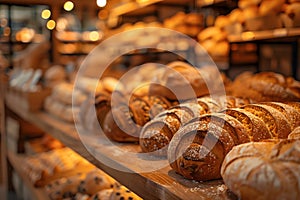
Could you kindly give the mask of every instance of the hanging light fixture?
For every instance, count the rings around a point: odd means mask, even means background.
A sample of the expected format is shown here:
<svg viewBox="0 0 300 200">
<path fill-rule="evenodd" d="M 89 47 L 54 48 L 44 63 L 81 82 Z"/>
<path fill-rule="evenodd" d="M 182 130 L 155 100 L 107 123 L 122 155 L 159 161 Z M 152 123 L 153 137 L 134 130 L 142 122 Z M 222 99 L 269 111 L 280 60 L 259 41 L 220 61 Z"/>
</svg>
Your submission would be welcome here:
<svg viewBox="0 0 300 200">
<path fill-rule="evenodd" d="M 48 9 L 44 9 L 41 14 L 41 17 L 44 19 L 49 19 L 51 15 L 51 11 Z"/>
<path fill-rule="evenodd" d="M 97 5 L 100 7 L 105 7 L 107 3 L 107 0 L 96 0 Z"/>
<path fill-rule="evenodd" d="M 74 3 L 71 1 L 67 1 L 65 2 L 63 8 L 64 6 L 64 10 L 69 11 L 73 10 L 74 6 Z"/>
</svg>

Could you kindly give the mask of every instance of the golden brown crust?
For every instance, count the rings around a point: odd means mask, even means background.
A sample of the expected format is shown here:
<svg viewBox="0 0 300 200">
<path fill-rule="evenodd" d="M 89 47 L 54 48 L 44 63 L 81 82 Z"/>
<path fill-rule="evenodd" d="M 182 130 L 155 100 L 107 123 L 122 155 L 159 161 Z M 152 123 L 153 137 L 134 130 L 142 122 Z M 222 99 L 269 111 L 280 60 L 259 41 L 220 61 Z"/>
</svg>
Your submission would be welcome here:
<svg viewBox="0 0 300 200">
<path fill-rule="evenodd" d="M 231 86 L 230 91 L 232 95 L 242 97 L 246 97 L 258 102 L 276 101 L 280 102 L 289 101 L 300 101 L 300 89 L 299 91 L 300 86 L 299 82 L 290 77 L 285 77 L 281 74 L 270 72 L 264 72 L 253 74 L 246 72 L 237 77 L 234 81 Z"/>
<path fill-rule="evenodd" d="M 273 139 L 277 140 L 282 138 L 286 139 L 295 126 L 291 126 L 297 122 L 289 123 L 289 118 L 285 117 L 291 114 L 295 114 L 295 110 L 287 104 L 279 103 L 266 103 L 264 104 L 249 104 L 239 108 L 233 108 L 227 109 L 221 113 L 212 113 L 203 115 L 198 118 L 194 118 L 188 123 L 179 129 L 169 144 L 168 157 L 171 166 L 175 171 L 189 179 L 193 179 L 202 181 L 217 178 L 220 171 L 219 166 L 215 163 L 222 163 L 225 156 L 231 149 L 232 147 L 236 145 L 253 141 L 255 142 Z M 196 157 L 192 159 L 190 155 L 191 151 L 195 155 L 200 155 L 204 152 L 207 153 L 207 158 L 196 159 Z M 207 171 L 207 166 L 213 166 L 213 169 L 218 171 Z M 296 103 L 289 103 L 298 109 L 300 104 Z M 217 138 L 217 129 L 221 129 Z M 290 117 L 294 120 L 298 117 Z M 215 147 L 211 146 L 213 144 L 217 145 Z M 214 175 L 207 175 L 208 173 Z"/>
<path fill-rule="evenodd" d="M 273 139 L 274 138 L 287 138 L 287 135 L 291 132 L 291 128 L 288 122 L 284 116 L 284 115 L 272 107 L 266 105 L 250 104 L 243 107 L 242 108 L 252 113 L 256 116 L 263 120 L 269 130 L 272 134 Z"/>
<path fill-rule="evenodd" d="M 297 199 L 300 194 L 299 184 L 300 170 L 300 152 L 299 148 L 300 142 L 299 140 L 280 140 L 282 141 L 256 142 L 243 144 L 235 147 L 232 150 L 226 157 L 222 165 L 221 172 L 224 181 L 227 187 L 237 195 L 241 199 Z"/>
<path fill-rule="evenodd" d="M 119 106 L 115 112 L 114 111 L 115 117 L 113 114 L 112 110 L 109 111 L 105 118 L 104 122 L 103 131 L 106 136 L 111 140 L 119 142 L 138 142 L 139 139 L 138 136 L 141 127 L 136 124 L 132 119 L 130 112 L 127 107 L 128 106 Z"/>
<path fill-rule="evenodd" d="M 229 107 L 233 107 L 237 105 L 243 105 L 249 102 L 247 99 L 242 99 L 228 96 L 230 97 L 220 96 L 222 97 L 216 97 L 213 99 L 210 97 L 202 97 L 197 99 L 197 102 L 192 101 L 188 101 L 184 103 L 174 106 L 167 110 L 159 114 L 152 120 L 146 124 L 141 131 L 140 136 L 140 145 L 143 152 L 152 152 L 152 154 L 160 156 L 166 156 L 166 149 L 173 136 L 178 130 L 181 126 L 194 121 L 199 121 L 200 116 L 207 113 L 220 111 L 228 106 Z M 215 123 L 224 123 L 226 127 L 231 134 L 234 139 L 237 145 L 239 140 L 243 142 L 249 141 L 249 136 L 242 131 L 243 125 L 238 121 L 236 119 L 229 116 L 221 116 L 223 114 L 216 114 L 215 118 L 219 120 Z M 205 121 L 205 116 L 200 119 Z M 236 126 L 234 131 L 232 126 Z M 223 117 L 224 117 L 228 120 L 223 120 Z M 237 131 L 238 136 L 235 135 Z M 159 150 L 163 148 L 165 150 Z"/>
<path fill-rule="evenodd" d="M 300 137 L 300 126 L 296 128 L 289 134 L 288 139 L 298 139 L 299 141 Z"/>
<path fill-rule="evenodd" d="M 160 78 L 157 83 L 152 83 L 149 88 L 149 95 L 155 95 L 162 96 L 168 99 L 175 100 L 185 100 L 202 96 L 209 94 L 211 92 L 215 92 L 220 89 L 223 83 L 222 78 L 218 71 L 210 67 L 198 69 L 184 62 L 177 61 L 175 62 L 169 63 L 167 68 L 164 73 Z M 210 77 L 214 77 L 214 81 L 210 81 Z"/>
</svg>

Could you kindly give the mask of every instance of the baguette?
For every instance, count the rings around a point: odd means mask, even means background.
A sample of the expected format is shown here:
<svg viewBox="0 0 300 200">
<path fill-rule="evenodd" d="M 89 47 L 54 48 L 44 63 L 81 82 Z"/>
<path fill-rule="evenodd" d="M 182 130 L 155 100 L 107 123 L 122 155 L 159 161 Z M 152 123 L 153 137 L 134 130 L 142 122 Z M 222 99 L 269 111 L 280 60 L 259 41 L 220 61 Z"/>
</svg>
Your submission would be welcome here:
<svg viewBox="0 0 300 200">
<path fill-rule="evenodd" d="M 300 102 L 288 103 L 269 103 L 262 104 L 250 104 L 237 108 L 230 108 L 225 110 L 220 113 L 212 113 L 203 115 L 198 118 L 193 119 L 188 123 L 179 129 L 170 142 L 168 150 L 168 159 L 171 166 L 175 171 L 187 178 L 202 181 L 221 178 L 220 169 L 225 156 L 233 147 L 242 143 L 263 141 L 269 139 L 286 139 L 291 131 L 293 131 L 299 125 L 299 114 Z M 194 157 L 189 156 L 189 152 L 193 152 Z M 295 116 L 286 117 L 292 114 Z M 211 169 L 207 171 L 209 165 Z"/>
<path fill-rule="evenodd" d="M 181 104 L 177 106 L 174 106 L 158 115 L 152 120 L 145 124 L 141 131 L 140 136 L 139 143 L 143 152 L 150 153 L 157 156 L 167 156 L 167 147 L 175 133 L 177 132 L 179 128 L 194 118 L 207 113 L 216 112 L 220 111 L 226 108 L 238 107 L 247 104 L 251 102 L 247 99 L 244 99 L 227 96 L 220 96 L 216 98 L 206 97 L 198 98 L 196 102 L 186 102 Z"/>
<path fill-rule="evenodd" d="M 222 165 L 221 172 L 222 177 L 227 187 L 237 195 L 241 199 L 273 199 L 275 200 L 284 199 L 288 200 L 299 199 L 300 195 L 300 148 L 299 150 L 300 140 L 282 140 L 278 142 L 274 141 L 262 142 L 253 142 L 240 145 L 233 148 L 227 155 Z"/>
</svg>

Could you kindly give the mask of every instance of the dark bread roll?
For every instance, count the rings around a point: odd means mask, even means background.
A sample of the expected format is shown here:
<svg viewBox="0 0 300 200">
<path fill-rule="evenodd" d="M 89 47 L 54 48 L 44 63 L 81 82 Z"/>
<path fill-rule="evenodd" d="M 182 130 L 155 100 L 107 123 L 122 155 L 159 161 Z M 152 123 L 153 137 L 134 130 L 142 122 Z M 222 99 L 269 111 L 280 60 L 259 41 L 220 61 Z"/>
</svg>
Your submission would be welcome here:
<svg viewBox="0 0 300 200">
<path fill-rule="evenodd" d="M 106 92 L 100 92 L 95 98 L 95 103 L 96 115 L 99 123 L 102 128 L 103 126 L 103 125 L 105 117 L 111 108 L 111 94 Z"/>
<path fill-rule="evenodd" d="M 111 111 L 109 111 L 105 118 L 103 128 L 105 135 L 110 139 L 114 141 L 121 142 L 139 142 L 140 131 L 142 127 L 159 113 L 165 110 L 171 106 L 171 104 L 168 100 L 163 97 L 156 96 L 152 96 L 138 97 L 134 96 L 129 99 L 129 105 L 123 102 L 120 102 L 113 105 Z"/>
<path fill-rule="evenodd" d="M 224 110 L 221 114 L 214 113 L 203 115 L 198 118 L 192 120 L 187 124 L 180 128 L 173 137 L 169 145 L 168 154 L 168 159 L 172 168 L 177 172 L 187 178 L 202 181 L 207 180 L 218 179 L 221 177 L 220 172 L 221 165 L 226 155 L 234 146 L 251 141 L 262 141 L 270 139 L 286 139 L 292 130 L 294 130 L 299 122 L 291 122 L 288 120 L 297 120 L 299 115 L 300 103 L 287 103 L 282 107 L 283 103 L 270 103 L 260 104 L 250 104 L 237 108 L 232 108 Z M 197 157 L 190 157 L 191 152 Z M 293 113 L 295 116 L 285 117 Z M 273 104 L 276 106 L 268 106 Z"/>
</svg>

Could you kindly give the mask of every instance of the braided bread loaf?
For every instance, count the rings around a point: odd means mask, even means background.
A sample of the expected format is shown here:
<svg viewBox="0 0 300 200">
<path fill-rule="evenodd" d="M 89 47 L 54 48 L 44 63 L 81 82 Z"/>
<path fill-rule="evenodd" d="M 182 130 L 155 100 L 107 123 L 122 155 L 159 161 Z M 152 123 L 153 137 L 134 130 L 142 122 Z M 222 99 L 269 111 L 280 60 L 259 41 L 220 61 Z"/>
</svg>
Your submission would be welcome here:
<svg viewBox="0 0 300 200">
<path fill-rule="evenodd" d="M 279 142 L 274 141 L 262 142 L 253 142 L 239 145 L 233 148 L 227 155 L 222 165 L 221 172 L 224 181 L 227 187 L 237 195 L 241 199 L 267 199 L 282 200 L 280 199 L 290 200 L 299 199 L 300 195 L 300 147 L 300 140 L 283 140 Z"/>
<path fill-rule="evenodd" d="M 193 118 L 201 115 L 206 113 L 217 112 L 222 110 L 226 108 L 239 107 L 246 104 L 250 103 L 248 99 L 237 98 L 230 96 L 219 96 L 214 98 L 206 97 L 198 98 L 196 102 L 188 102 L 180 104 L 181 105 L 174 106 L 169 109 L 164 111 L 157 115 L 154 119 L 150 121 L 146 124 L 141 131 L 139 143 L 141 147 L 143 152 L 152 152 L 152 154 L 159 156 L 167 156 L 167 147 L 173 136 L 178 130 L 181 126 L 185 124 Z"/>
<path fill-rule="evenodd" d="M 263 72 L 255 74 L 248 72 L 244 72 L 236 78 L 230 87 L 230 94 L 234 96 L 239 96 L 249 98 L 257 102 L 261 102 L 274 101 L 278 102 L 291 101 L 300 101 L 300 83 L 292 78 L 290 77 L 286 77 L 280 74 L 272 72 Z"/>
<path fill-rule="evenodd" d="M 221 178 L 220 173 L 220 168 L 226 154 L 236 145 L 252 141 L 261 141 L 265 139 L 274 139 L 287 138 L 290 132 L 300 125 L 300 102 L 295 103 L 276 103 L 254 104 L 246 105 L 240 108 L 235 108 L 227 109 L 221 113 L 216 113 L 206 114 L 192 120 L 180 129 L 174 136 L 169 145 L 168 154 L 168 159 L 172 168 L 177 172 L 187 178 L 198 180 L 209 180 Z"/>
</svg>

